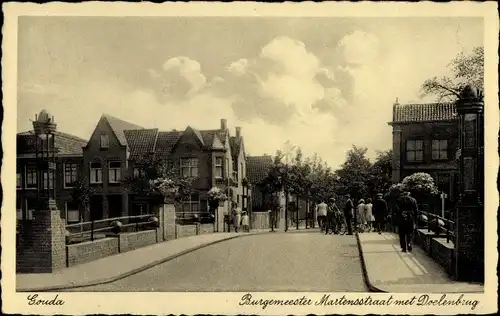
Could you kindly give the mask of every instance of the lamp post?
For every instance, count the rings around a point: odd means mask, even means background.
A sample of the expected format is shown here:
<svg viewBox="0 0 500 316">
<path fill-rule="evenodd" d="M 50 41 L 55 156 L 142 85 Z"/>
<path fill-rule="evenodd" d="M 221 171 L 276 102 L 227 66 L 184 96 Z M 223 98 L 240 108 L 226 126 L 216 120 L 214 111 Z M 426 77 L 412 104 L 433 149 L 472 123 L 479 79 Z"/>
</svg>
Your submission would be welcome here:
<svg viewBox="0 0 500 316">
<path fill-rule="evenodd" d="M 468 84 L 462 91 L 456 104 L 459 117 L 460 137 L 460 146 L 461 152 L 459 164 L 460 182 L 459 198 L 455 212 L 455 276 L 457 280 L 484 282 L 484 207 L 483 203 L 484 181 L 483 153 L 484 147 L 484 104 L 482 91 Z"/>
<path fill-rule="evenodd" d="M 251 222 L 251 219 L 249 211 L 248 202 L 248 193 L 249 183 L 247 179 L 245 177 L 242 181 L 242 189 L 243 193 L 242 200 L 243 198 L 242 205 L 243 211 L 245 211 L 248 213 L 250 225 Z"/>
<path fill-rule="evenodd" d="M 57 208 L 55 199 L 56 195 L 55 186 L 55 174 L 56 170 L 55 153 L 55 133 L 57 125 L 54 121 L 54 117 L 49 117 L 49 114 L 43 109 L 37 117 L 36 115 L 33 124 L 35 136 L 35 148 L 37 184 L 37 193 L 38 211 L 45 210 L 56 210 Z"/>
</svg>

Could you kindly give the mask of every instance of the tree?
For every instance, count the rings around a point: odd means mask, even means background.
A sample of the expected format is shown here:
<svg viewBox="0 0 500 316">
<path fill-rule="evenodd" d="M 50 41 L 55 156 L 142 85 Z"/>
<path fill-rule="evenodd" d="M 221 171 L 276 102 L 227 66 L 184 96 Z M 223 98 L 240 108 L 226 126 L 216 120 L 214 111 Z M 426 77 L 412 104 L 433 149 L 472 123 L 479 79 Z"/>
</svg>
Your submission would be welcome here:
<svg viewBox="0 0 500 316">
<path fill-rule="evenodd" d="M 434 179 L 428 173 L 418 172 L 420 173 L 415 173 L 411 175 L 404 178 L 402 182 L 403 188 L 409 192 L 416 197 L 424 198 L 430 196 L 438 194 L 438 190 L 434 183 Z"/>
<path fill-rule="evenodd" d="M 384 193 L 388 191 L 392 183 L 391 179 L 392 177 L 392 158 L 393 154 L 391 149 L 386 151 L 381 151 L 377 152 L 377 157 L 374 163 L 370 169 L 370 179 L 367 184 L 369 192 L 372 195 L 378 193 Z"/>
<path fill-rule="evenodd" d="M 164 188 L 165 180 L 171 180 L 171 185 L 176 188 L 175 199 L 178 202 L 187 199 L 190 195 L 192 190 L 191 187 L 192 179 L 182 176 L 179 171 L 175 166 L 154 153 L 144 153 L 135 160 L 135 164 L 138 166 L 139 174 L 128 175 L 123 182 L 132 192 L 140 196 L 151 196 L 154 198 L 162 198 L 159 188 L 161 183 Z"/>
<path fill-rule="evenodd" d="M 81 172 L 73 185 L 73 188 L 71 194 L 72 198 L 78 205 L 80 212 L 80 219 L 84 219 L 84 213 L 90 214 L 90 200 L 92 195 L 95 191 L 90 185 L 85 173 Z"/>
<path fill-rule="evenodd" d="M 338 193 L 343 194 L 350 193 L 355 200 L 365 197 L 368 193 L 368 187 L 367 183 L 370 178 L 370 172 L 371 164 L 366 156 L 367 148 L 359 148 L 353 145 L 353 148 L 348 151 L 346 160 L 340 169 L 335 172 L 338 177 L 338 185 L 339 183 Z"/>
<path fill-rule="evenodd" d="M 436 77 L 427 80 L 422 84 L 421 91 L 421 96 L 424 97 L 431 95 L 438 97 L 438 101 L 454 101 L 458 99 L 460 92 L 467 84 L 471 84 L 477 88 L 482 90 L 484 86 L 484 47 L 475 47 L 470 54 L 460 53 L 447 65 L 453 73 L 451 77 L 444 76 L 440 78 Z"/>
</svg>

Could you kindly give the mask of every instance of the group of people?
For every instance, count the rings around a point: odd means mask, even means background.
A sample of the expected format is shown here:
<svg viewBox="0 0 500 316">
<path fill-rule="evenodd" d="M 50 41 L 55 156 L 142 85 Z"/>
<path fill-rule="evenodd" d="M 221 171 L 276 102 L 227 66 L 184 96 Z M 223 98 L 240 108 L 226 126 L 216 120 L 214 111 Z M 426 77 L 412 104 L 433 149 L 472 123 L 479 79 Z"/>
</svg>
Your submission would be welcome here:
<svg viewBox="0 0 500 316">
<path fill-rule="evenodd" d="M 233 209 L 230 216 L 231 216 L 231 221 L 234 228 L 235 232 L 239 232 L 240 231 L 240 227 L 242 228 L 243 232 L 249 232 L 249 216 L 247 212 L 246 211 L 242 211 L 238 204 L 237 203 L 233 205 Z"/>
<path fill-rule="evenodd" d="M 322 232 L 326 234 L 338 234 L 344 224 L 348 235 L 353 235 L 353 224 L 355 232 L 378 232 L 380 235 L 385 228 L 389 213 L 387 203 L 383 198 L 383 194 L 379 193 L 374 201 L 369 198 L 359 200 L 356 207 L 349 194 L 346 197 L 347 199 L 342 212 L 336 204 L 335 198 L 331 198 L 328 204 L 323 201 L 316 206 L 317 220 Z M 412 251 L 412 245 L 413 233 L 416 227 L 416 223 L 418 212 L 418 207 L 416 199 L 410 196 L 410 192 L 404 191 L 398 198 L 392 212 L 395 218 L 393 222 L 397 225 L 400 243 L 401 248 L 403 252 Z"/>
<path fill-rule="evenodd" d="M 380 234 L 385 225 L 385 221 L 387 213 L 387 204 L 382 194 L 378 194 L 374 202 L 369 198 L 365 201 L 364 199 L 360 199 L 356 208 L 349 194 L 346 197 L 347 199 L 342 212 L 338 206 L 337 207 L 335 198 L 331 198 L 328 204 L 324 202 L 319 203 L 316 208 L 317 220 L 322 232 L 326 234 L 338 234 L 342 228 L 342 224 L 346 226 L 348 236 L 353 234 L 353 224 L 355 230 L 359 232 L 370 231 L 376 231 Z"/>
</svg>

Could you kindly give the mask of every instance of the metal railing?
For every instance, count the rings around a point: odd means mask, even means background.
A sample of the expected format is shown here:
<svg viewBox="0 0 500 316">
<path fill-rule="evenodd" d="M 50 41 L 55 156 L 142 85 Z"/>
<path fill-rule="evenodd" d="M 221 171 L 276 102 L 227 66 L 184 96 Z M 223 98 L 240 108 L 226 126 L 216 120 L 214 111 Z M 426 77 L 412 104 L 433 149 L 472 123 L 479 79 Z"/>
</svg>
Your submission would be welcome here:
<svg viewBox="0 0 500 316">
<path fill-rule="evenodd" d="M 115 237 L 121 232 L 137 232 L 137 231 L 154 229 L 158 226 L 158 222 L 152 219 L 157 218 L 154 214 L 144 214 L 144 215 L 109 218 L 87 222 L 83 222 L 66 225 L 66 243 L 69 244 L 79 243 L 87 241 L 92 241 L 112 236 Z M 121 225 L 115 224 L 120 221 Z"/>
<path fill-rule="evenodd" d="M 214 223 L 215 220 L 215 216 L 211 213 L 207 211 L 176 211 L 176 223 L 180 225 L 186 225 L 198 223 L 203 223 L 201 224 L 210 223 Z"/>
<path fill-rule="evenodd" d="M 438 215 L 425 211 L 418 211 L 418 223 L 423 222 L 427 228 L 429 232 L 434 231 L 437 235 L 441 236 L 446 235 L 447 244 L 454 236 L 454 221 L 450 220 Z M 428 219 L 423 219 L 421 215 L 423 215 Z M 443 224 L 438 221 L 441 220 Z"/>
</svg>

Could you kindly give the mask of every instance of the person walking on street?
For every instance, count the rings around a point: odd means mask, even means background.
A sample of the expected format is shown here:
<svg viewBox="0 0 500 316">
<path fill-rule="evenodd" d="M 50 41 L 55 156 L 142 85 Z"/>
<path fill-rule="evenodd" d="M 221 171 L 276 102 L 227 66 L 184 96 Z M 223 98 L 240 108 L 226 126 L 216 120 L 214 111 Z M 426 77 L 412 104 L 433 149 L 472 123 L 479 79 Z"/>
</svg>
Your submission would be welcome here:
<svg viewBox="0 0 500 316">
<path fill-rule="evenodd" d="M 316 208 L 317 216 L 318 223 L 322 233 L 325 229 L 326 231 L 326 225 L 327 211 L 328 205 L 322 201 L 320 204 L 318 204 Z"/>
<path fill-rule="evenodd" d="M 243 232 L 249 232 L 249 216 L 247 212 L 243 210 L 241 222 L 242 224 Z"/>
<path fill-rule="evenodd" d="M 240 226 L 242 213 L 241 209 L 237 203 L 233 212 L 233 224 L 235 228 L 235 232 L 239 232 L 239 228 Z"/>
<path fill-rule="evenodd" d="M 365 209 L 365 216 L 367 224 L 367 228 L 368 232 L 371 232 L 373 229 L 373 223 L 375 219 L 374 218 L 372 211 L 373 203 L 372 205 L 372 200 L 373 199 L 369 198 L 366 200 Z"/>
<path fill-rule="evenodd" d="M 380 235 L 384 226 L 385 219 L 388 210 L 386 201 L 383 199 L 383 195 L 382 193 L 378 193 L 376 199 L 373 204 L 373 215 L 375 219 L 375 231 L 376 229 Z"/>
<path fill-rule="evenodd" d="M 352 222 L 354 214 L 354 205 L 350 197 L 350 194 L 348 194 L 346 195 L 347 199 L 344 209 L 344 216 L 345 218 L 348 231 L 348 235 L 352 235 L 353 234 L 352 227 Z"/>
<path fill-rule="evenodd" d="M 330 200 L 330 204 L 328 210 L 327 217 L 329 217 L 327 220 L 329 221 L 329 225 L 328 227 L 332 229 L 332 233 L 334 234 L 338 234 L 340 229 L 340 218 L 339 213 L 340 211 L 335 202 L 335 198 L 332 197 Z"/>
<path fill-rule="evenodd" d="M 415 222 L 417 218 L 418 211 L 418 207 L 417 202 L 414 198 L 410 196 L 410 192 L 406 191 L 401 194 L 401 195 L 396 204 L 396 212 L 395 212 L 399 235 L 400 243 L 403 252 L 412 251 L 412 244 L 413 232 L 415 228 Z"/>
<path fill-rule="evenodd" d="M 358 227 L 360 232 L 364 232 L 366 225 L 365 210 L 366 204 L 365 206 L 365 201 L 362 199 L 360 199 L 358 203 L 357 210 L 357 227 Z"/>
</svg>

